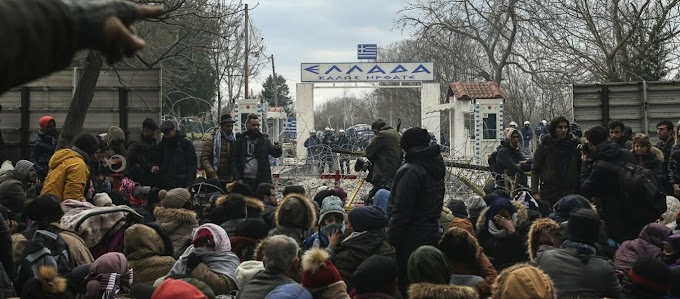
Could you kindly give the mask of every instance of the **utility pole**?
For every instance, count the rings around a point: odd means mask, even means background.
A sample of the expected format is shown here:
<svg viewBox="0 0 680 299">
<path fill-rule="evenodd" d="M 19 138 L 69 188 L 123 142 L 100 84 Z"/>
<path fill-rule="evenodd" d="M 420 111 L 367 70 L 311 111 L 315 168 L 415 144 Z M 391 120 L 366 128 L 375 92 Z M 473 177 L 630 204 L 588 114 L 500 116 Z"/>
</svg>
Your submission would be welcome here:
<svg viewBox="0 0 680 299">
<path fill-rule="evenodd" d="M 274 106 L 277 107 L 278 107 L 278 85 L 276 72 L 275 71 L 274 56 L 272 53 L 271 57 L 272 63 L 273 81 L 272 79 L 273 88 L 273 92 Z"/>
<path fill-rule="evenodd" d="M 249 92 L 248 71 L 248 67 L 249 45 L 249 37 L 248 39 L 249 31 L 249 25 L 248 8 L 248 4 L 245 4 L 245 23 L 244 30 L 245 48 L 245 52 L 244 58 L 245 56 L 244 69 L 244 78 L 245 94 L 244 98 L 247 99 L 249 98 Z"/>
</svg>

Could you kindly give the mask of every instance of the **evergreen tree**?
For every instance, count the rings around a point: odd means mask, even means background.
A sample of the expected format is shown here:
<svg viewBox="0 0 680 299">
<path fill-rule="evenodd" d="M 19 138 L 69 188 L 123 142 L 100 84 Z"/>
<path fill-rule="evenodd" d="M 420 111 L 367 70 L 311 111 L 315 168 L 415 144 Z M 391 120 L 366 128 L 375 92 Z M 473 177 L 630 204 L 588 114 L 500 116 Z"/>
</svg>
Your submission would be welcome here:
<svg viewBox="0 0 680 299">
<path fill-rule="evenodd" d="M 282 76 L 277 74 L 276 83 L 277 81 L 277 87 L 278 103 L 279 107 L 283 107 L 285 112 L 289 115 L 293 114 L 292 113 L 292 103 L 291 99 L 289 95 L 289 87 L 287 86 L 285 78 Z M 274 107 L 275 105 L 273 89 L 274 89 L 273 82 L 272 83 L 273 78 L 272 75 L 269 75 L 263 84 L 263 88 L 261 96 L 268 102 L 269 107 Z"/>
</svg>

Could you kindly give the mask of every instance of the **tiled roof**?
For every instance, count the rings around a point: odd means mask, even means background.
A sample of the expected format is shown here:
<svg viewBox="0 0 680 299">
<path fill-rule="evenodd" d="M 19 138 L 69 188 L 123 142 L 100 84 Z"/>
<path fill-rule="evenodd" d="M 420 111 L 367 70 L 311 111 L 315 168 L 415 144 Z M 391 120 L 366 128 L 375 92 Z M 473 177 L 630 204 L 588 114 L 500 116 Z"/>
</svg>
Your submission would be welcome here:
<svg viewBox="0 0 680 299">
<path fill-rule="evenodd" d="M 449 88 L 447 93 L 447 97 L 454 95 L 458 99 L 465 100 L 482 99 L 486 99 L 503 98 L 503 95 L 497 83 L 492 81 L 488 81 L 486 82 L 454 82 L 449 84 Z"/>
</svg>

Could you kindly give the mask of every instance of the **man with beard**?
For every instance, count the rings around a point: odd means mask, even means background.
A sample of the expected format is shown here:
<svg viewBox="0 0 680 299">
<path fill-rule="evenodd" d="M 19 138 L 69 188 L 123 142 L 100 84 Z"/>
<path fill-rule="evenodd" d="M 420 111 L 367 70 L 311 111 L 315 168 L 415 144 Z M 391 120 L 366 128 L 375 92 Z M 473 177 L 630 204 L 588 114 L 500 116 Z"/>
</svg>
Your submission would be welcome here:
<svg viewBox="0 0 680 299">
<path fill-rule="evenodd" d="M 567 195 L 578 193 L 580 183 L 579 179 L 581 162 L 578 147 L 580 141 L 571 133 L 569 121 L 565 117 L 561 116 L 551 120 L 549 128 L 549 133 L 542 136 L 534 153 L 533 158 L 531 184 L 531 191 L 535 199 L 545 201 L 552 207 L 558 200 Z"/>
<path fill-rule="evenodd" d="M 273 183 L 269 161 L 269 155 L 277 158 L 282 155 L 282 149 L 279 143 L 272 144 L 266 135 L 260 132 L 260 121 L 257 115 L 250 114 L 246 122 L 246 132 L 239 135 L 233 145 L 231 160 L 233 179 L 237 182 L 246 184 L 249 187 L 251 194 L 242 194 L 245 196 L 252 196 L 260 183 Z"/>
<path fill-rule="evenodd" d="M 220 126 L 204 141 L 200 159 L 202 168 L 205 170 L 207 178 L 214 181 L 220 181 L 225 184 L 231 181 L 232 174 L 231 173 L 230 160 L 232 145 L 235 140 L 233 133 L 234 120 L 230 114 L 221 115 Z"/>
<path fill-rule="evenodd" d="M 34 167 L 40 180 L 44 180 L 47 174 L 49 168 L 48 164 L 50 159 L 56 150 L 56 147 L 58 140 L 59 133 L 56 128 L 56 122 L 52 116 L 44 116 L 39 119 L 40 130 L 38 131 L 38 135 L 31 147 L 30 156 L 30 161 L 34 162 Z"/>
<path fill-rule="evenodd" d="M 163 138 L 159 144 L 157 149 L 152 168 L 152 173 L 158 174 L 159 184 L 163 189 L 168 190 L 176 188 L 188 188 L 194 183 L 196 175 L 197 160 L 194 146 L 190 140 L 181 131 L 177 130 L 173 121 L 164 121 L 161 126 L 160 129 L 163 134 Z"/>
<path fill-rule="evenodd" d="M 152 164 L 153 154 L 157 148 L 157 140 L 155 136 L 158 125 L 153 119 L 148 118 L 143 121 L 143 130 L 141 134 L 129 142 L 127 151 L 126 160 L 128 171 L 128 177 L 132 180 L 143 186 L 156 186 L 155 176 L 152 172 Z"/>
</svg>

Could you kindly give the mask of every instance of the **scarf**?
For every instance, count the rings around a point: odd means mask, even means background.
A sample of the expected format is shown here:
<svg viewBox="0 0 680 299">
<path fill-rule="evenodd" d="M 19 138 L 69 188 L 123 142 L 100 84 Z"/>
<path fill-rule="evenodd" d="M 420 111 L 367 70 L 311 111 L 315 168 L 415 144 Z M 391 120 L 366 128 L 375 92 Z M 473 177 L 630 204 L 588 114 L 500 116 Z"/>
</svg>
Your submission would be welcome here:
<svg viewBox="0 0 680 299">
<path fill-rule="evenodd" d="M 582 243 L 567 239 L 562 243 L 561 248 L 565 249 L 566 248 L 571 248 L 576 249 L 579 258 L 584 264 L 588 262 L 591 256 L 593 256 L 596 254 L 596 250 L 594 246 L 588 244 Z"/>
<path fill-rule="evenodd" d="M 195 248 L 191 244 L 180 257 L 167 275 L 172 275 L 179 274 L 184 275 L 187 269 L 187 262 L 189 257 L 192 253 L 200 258 L 202 263 L 204 264 L 213 272 L 227 276 L 237 283 L 239 289 L 238 281 L 235 277 L 235 270 L 240 266 L 240 261 L 237 255 L 229 251 L 214 251 L 203 248 Z"/>
<path fill-rule="evenodd" d="M 502 239 L 507 238 L 509 234 L 506 230 L 502 228 L 498 228 L 495 224 L 493 220 L 489 220 L 488 223 L 488 230 L 491 235 L 498 239 Z M 513 227 L 517 227 L 518 223 L 517 213 L 513 213 L 512 215 L 512 219 Z"/>
<path fill-rule="evenodd" d="M 213 159 L 212 163 L 215 170 L 216 171 L 218 170 L 221 151 L 221 142 L 222 138 L 220 137 L 224 137 L 227 141 L 232 142 L 234 141 L 234 136 L 232 135 L 228 135 L 219 128 L 218 127 L 219 135 L 217 132 L 214 134 L 213 145 Z"/>
<path fill-rule="evenodd" d="M 113 273 L 103 274 L 94 278 L 100 282 L 99 291 L 102 295 L 101 299 L 115 299 L 120 289 L 127 291 L 129 291 L 131 285 L 133 281 L 133 272 L 131 268 L 130 270 L 123 274 Z"/>
</svg>

